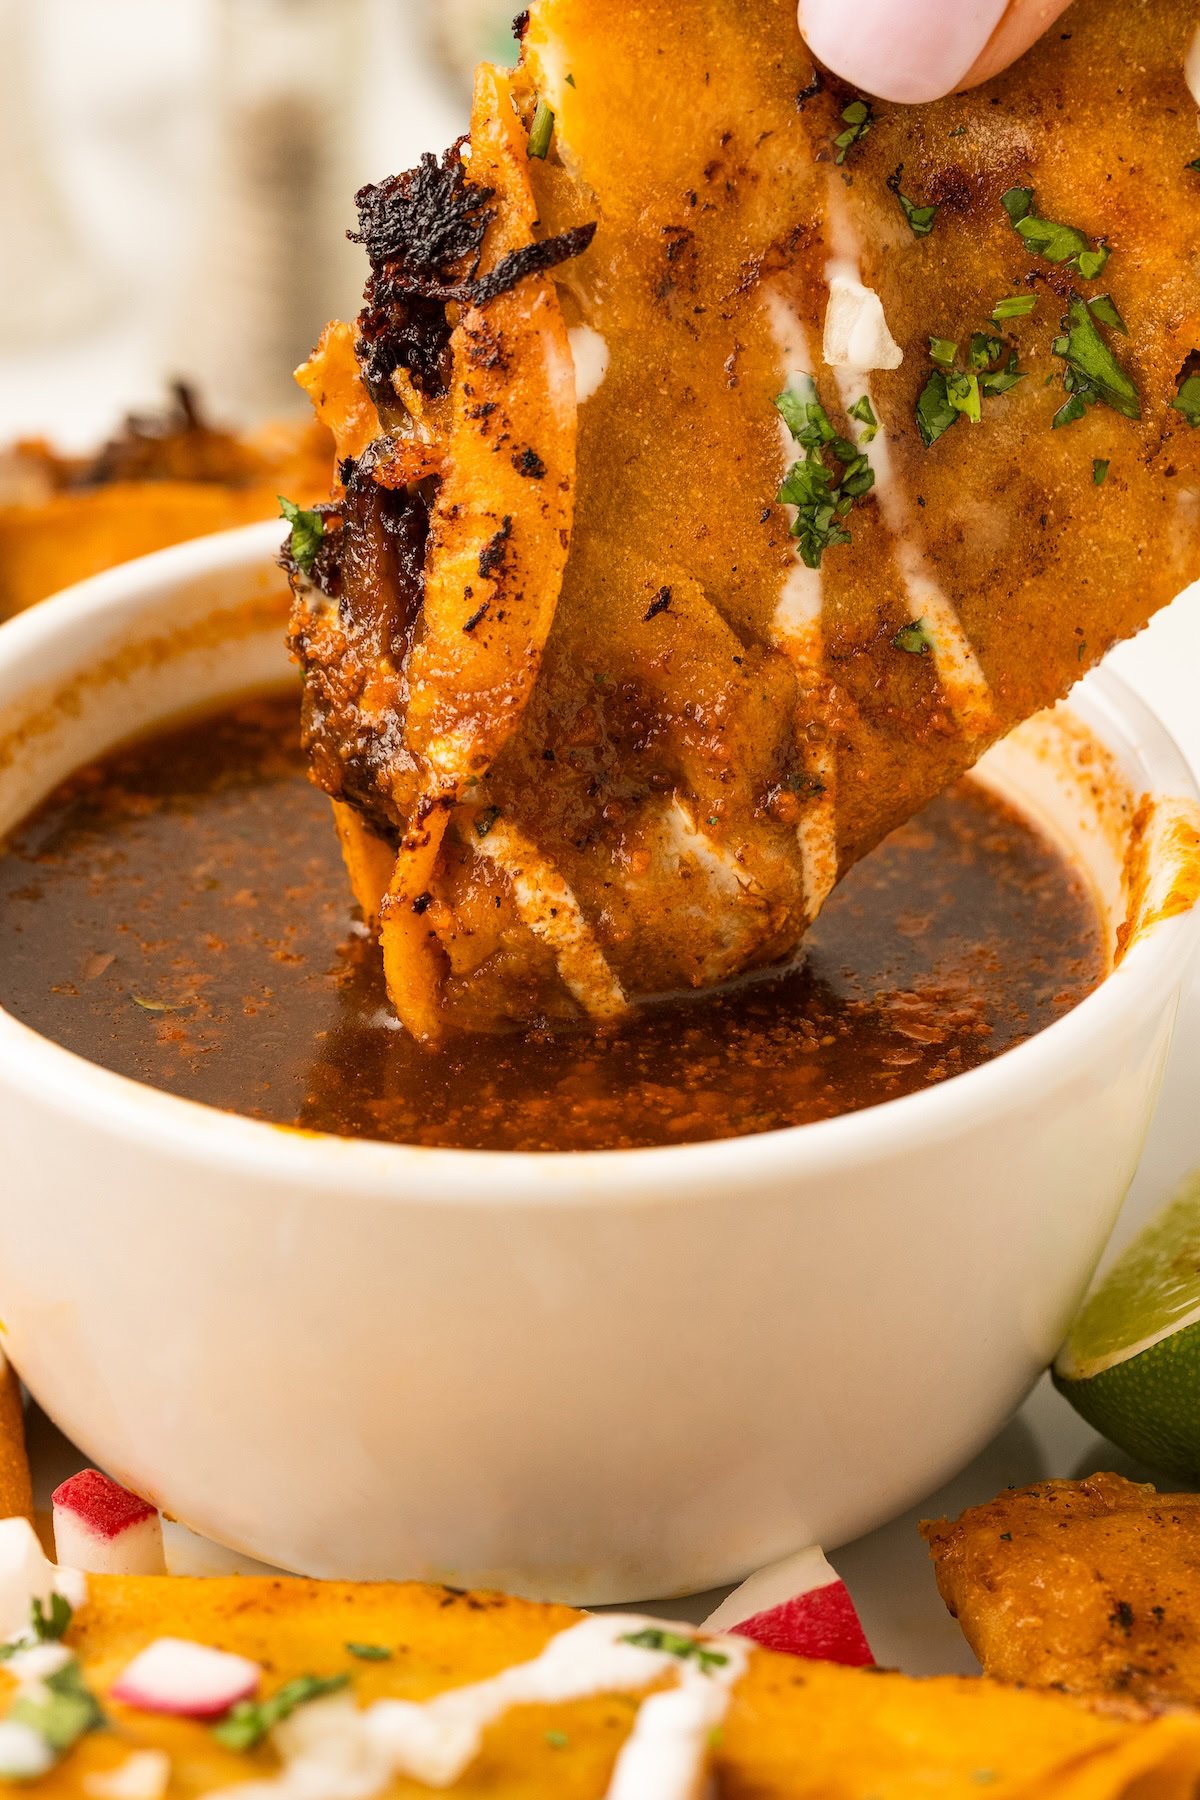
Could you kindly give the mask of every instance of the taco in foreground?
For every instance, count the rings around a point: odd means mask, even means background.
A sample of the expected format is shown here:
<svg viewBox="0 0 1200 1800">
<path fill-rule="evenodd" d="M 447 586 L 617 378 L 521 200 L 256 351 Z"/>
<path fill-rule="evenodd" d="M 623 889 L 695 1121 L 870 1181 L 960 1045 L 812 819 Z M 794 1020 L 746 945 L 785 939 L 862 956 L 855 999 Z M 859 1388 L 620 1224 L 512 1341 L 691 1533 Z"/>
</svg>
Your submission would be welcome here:
<svg viewBox="0 0 1200 1800">
<path fill-rule="evenodd" d="M 633 1616 L 597 1615 L 439 1587 L 275 1580 L 88 1577 L 87 1596 L 65 1631 L 52 1696 L 70 1690 L 76 1700 L 55 1714 L 68 1741 L 21 1791 L 63 1800 L 127 1793 L 157 1778 L 156 1794 L 365 1800 L 376 1794 L 411 1800 L 433 1791 L 516 1800 L 552 1792 L 563 1800 L 694 1800 L 710 1774 L 721 1800 L 852 1800 L 866 1793 L 897 1800 L 930 1794 L 975 1800 L 982 1785 L 998 1797 L 1061 1795 L 1076 1800 L 1188 1800 L 1200 1776 L 1200 1724 L 1189 1718 L 1103 1717 L 1062 1696 L 1018 1692 L 978 1678 L 919 1681 L 799 1660 Z M 38 1720 L 29 1675 L 11 1660 L 0 1677 L 5 1722 Z M 222 1683 L 243 1697 L 219 1711 Z M 186 1704 L 208 1708 L 206 1718 L 179 1716 Z"/>
</svg>

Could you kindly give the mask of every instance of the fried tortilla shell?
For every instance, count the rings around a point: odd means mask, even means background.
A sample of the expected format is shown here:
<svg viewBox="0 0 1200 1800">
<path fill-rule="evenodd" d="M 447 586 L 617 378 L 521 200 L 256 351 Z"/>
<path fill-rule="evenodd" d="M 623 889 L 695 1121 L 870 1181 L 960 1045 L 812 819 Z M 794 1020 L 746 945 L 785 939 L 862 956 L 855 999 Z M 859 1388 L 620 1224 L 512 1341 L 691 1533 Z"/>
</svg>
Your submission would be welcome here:
<svg viewBox="0 0 1200 1800">
<path fill-rule="evenodd" d="M 23 1403 L 19 1379 L 4 1355 L 0 1351 L 0 1518 L 19 1516 L 33 1521 L 33 1504 L 31 1475 L 26 1448 Z"/>
<path fill-rule="evenodd" d="M 222 1747 L 205 1724 L 138 1711 L 111 1698 L 112 1684 L 140 1649 L 161 1636 L 181 1637 L 243 1655 L 264 1665 L 264 1694 L 301 1675 L 348 1675 L 353 1701 L 364 1705 L 387 1695 L 420 1701 L 532 1658 L 581 1616 L 565 1608 L 437 1587 L 278 1580 L 90 1577 L 88 1598 L 66 1636 L 110 1724 L 87 1735 L 41 1782 L 21 1789 L 54 1800 L 78 1800 L 105 1792 L 95 1781 L 122 1769 L 135 1751 L 157 1750 L 170 1757 L 170 1797 L 236 1792 L 238 1782 L 270 1782 L 280 1765 L 271 1743 L 242 1754 Z M 1146 1720 L 1102 1717 L 1062 1696 L 1025 1693 L 981 1679 L 914 1680 L 798 1660 L 754 1649 L 710 1753 L 716 1792 L 725 1800 L 857 1800 L 865 1793 L 896 1800 L 933 1793 L 973 1800 L 982 1784 L 1000 1800 L 1045 1794 L 1078 1800 L 1189 1800 L 1200 1774 L 1200 1724 L 1189 1718 Z M 601 1800 L 637 1714 L 640 1695 L 602 1694 L 582 1701 L 512 1708 L 486 1731 L 481 1752 L 447 1792 L 499 1800 L 527 1800 L 552 1792 L 561 1800 Z M 396 1800 L 415 1800 L 430 1789 L 412 1780 L 396 1779 L 382 1791 Z M 347 1643 L 387 1650 L 387 1658 L 356 1658 Z"/>
<path fill-rule="evenodd" d="M 954 1521 L 938 1520 L 921 1526 L 935 1565 L 939 1590 L 986 1671 L 998 1678 L 1088 1695 L 1125 1696 L 1154 1705 L 1200 1705 L 1200 1496 L 1164 1494 L 1103 1472 L 1082 1481 L 1049 1481 L 1006 1493 Z"/>
<path fill-rule="evenodd" d="M 1183 72 L 1195 18 L 1186 0 L 1076 0 L 1066 27 L 989 85 L 925 107 L 870 104 L 810 65 L 789 0 L 646 0 L 636 8 L 541 0 L 529 12 L 516 74 L 480 72 L 469 140 L 358 197 L 372 273 L 358 327 L 336 326 L 300 379 L 352 427 L 318 556 L 296 566 L 293 646 L 306 675 L 306 735 L 316 779 L 360 820 L 351 868 L 363 910 L 381 924 L 391 998 L 414 1032 L 507 1028 L 545 1017 L 611 1019 L 636 1000 L 786 963 L 838 877 L 1021 719 L 1048 705 L 1200 571 L 1200 381 L 1181 396 L 1199 346 L 1197 115 Z"/>
<path fill-rule="evenodd" d="M 327 491 L 331 437 L 318 422 L 268 424 L 241 438 L 205 423 L 189 390 L 178 386 L 172 406 L 161 415 L 128 418 L 120 434 L 93 456 L 64 457 L 42 441 L 24 441 L 0 456 L 0 619 L 13 615 L 56 592 L 118 563 L 199 536 L 278 515 L 280 493 L 306 504 Z"/>
</svg>

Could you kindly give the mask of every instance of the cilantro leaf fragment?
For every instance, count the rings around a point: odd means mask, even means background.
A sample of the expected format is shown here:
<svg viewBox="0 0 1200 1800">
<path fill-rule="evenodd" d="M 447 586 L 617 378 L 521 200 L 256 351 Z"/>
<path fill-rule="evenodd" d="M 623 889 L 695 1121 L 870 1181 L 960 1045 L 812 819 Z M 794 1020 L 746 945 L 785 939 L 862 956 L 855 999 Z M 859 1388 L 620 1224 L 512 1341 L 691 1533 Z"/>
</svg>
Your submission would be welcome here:
<svg viewBox="0 0 1200 1800">
<path fill-rule="evenodd" d="M 527 142 L 527 154 L 529 158 L 544 160 L 550 147 L 555 123 L 555 113 L 540 94 L 537 99 L 534 115 Z"/>
<path fill-rule="evenodd" d="M 977 372 L 986 368 L 1001 355 L 1004 347 L 1003 342 L 991 334 L 984 332 L 977 332 L 972 334 L 969 345 L 968 358 L 970 368 Z"/>
<path fill-rule="evenodd" d="M 1053 341 L 1052 350 L 1067 363 L 1063 379 L 1069 398 L 1053 417 L 1053 428 L 1059 428 L 1080 419 L 1089 407 L 1102 403 L 1130 419 L 1141 418 L 1140 392 L 1133 380 L 1119 364 L 1101 335 L 1087 304 L 1080 295 L 1072 294 L 1068 314 L 1062 321 L 1063 333 Z"/>
<path fill-rule="evenodd" d="M 886 179 L 886 185 L 896 198 L 914 235 L 918 237 L 925 237 L 931 234 L 940 203 L 917 205 L 903 192 L 900 184 L 903 168 L 902 164 Z"/>
<path fill-rule="evenodd" d="M 1005 351 L 1005 341 L 990 331 L 973 332 L 966 351 L 967 370 L 958 368 L 959 345 L 954 341 L 933 336 L 929 340 L 931 361 L 935 364 L 917 401 L 916 420 L 923 444 L 928 448 L 962 416 L 972 423 L 981 422 L 983 398 L 1001 395 L 1025 378 L 1026 372 L 1019 368 L 1016 349 L 1010 350 L 1006 362 L 1000 363 Z"/>
<path fill-rule="evenodd" d="M 69 1627 L 73 1614 L 73 1609 L 65 1597 L 57 1593 L 51 1593 L 48 1611 L 39 1597 L 33 1597 L 31 1604 L 31 1622 L 28 1630 L 19 1637 L 0 1644 L 0 1662 L 6 1661 L 21 1652 L 40 1644 L 60 1641 Z"/>
<path fill-rule="evenodd" d="M 73 1616 L 73 1609 L 69 1601 L 60 1593 L 51 1592 L 48 1611 L 39 1597 L 33 1597 L 31 1609 L 31 1624 L 32 1636 L 36 1642 L 59 1642 L 69 1627 Z"/>
<path fill-rule="evenodd" d="M 1103 242 L 1094 248 L 1085 234 L 1073 227 L 1041 218 L 1034 209 L 1034 189 L 1014 186 L 1000 197 L 1013 228 L 1033 252 L 1054 264 L 1069 264 L 1085 279 L 1093 279 L 1103 270 L 1111 250 Z"/>
<path fill-rule="evenodd" d="M 305 575 L 310 574 L 325 533 L 324 521 L 318 512 L 302 508 L 283 496 L 277 496 L 281 511 L 280 515 L 291 525 L 288 547 L 289 554 Z"/>
<path fill-rule="evenodd" d="M 387 1661 L 392 1659 L 392 1652 L 386 1646 L 370 1643 L 347 1641 L 344 1646 L 348 1653 L 358 1659 L 366 1661 Z"/>
<path fill-rule="evenodd" d="M 1001 322 L 1010 318 L 1027 316 L 1035 309 L 1037 302 L 1036 295 L 1029 294 L 1004 297 L 996 303 L 991 315 L 994 321 Z"/>
<path fill-rule="evenodd" d="M 834 140 L 836 152 L 835 160 L 838 165 L 843 164 L 850 149 L 870 132 L 873 121 L 870 104 L 860 97 L 851 102 L 841 113 L 841 119 L 847 128 L 838 134 Z"/>
<path fill-rule="evenodd" d="M 96 1698 L 86 1684 L 78 1661 L 73 1659 L 61 1668 L 44 1677 L 39 1685 L 17 1695 L 5 1716 L 8 1722 L 25 1725 L 39 1736 L 56 1756 L 61 1756 L 83 1736 L 106 1723 L 105 1715 Z"/>
<path fill-rule="evenodd" d="M 1110 460 L 1098 458 L 1093 460 L 1092 469 L 1092 479 L 1095 486 L 1102 486 L 1108 474 L 1110 466 Z"/>
<path fill-rule="evenodd" d="M 955 412 L 964 414 L 973 423 L 979 423 L 982 417 L 980 383 L 977 372 L 966 373 L 950 370 L 945 377 L 946 394 L 948 403 Z"/>
<path fill-rule="evenodd" d="M 917 402 L 916 416 L 918 428 L 924 446 L 928 448 L 951 426 L 957 422 L 959 412 L 949 403 L 946 376 L 943 370 L 934 368 Z"/>
<path fill-rule="evenodd" d="M 1128 329 L 1111 295 L 1106 293 L 1095 297 L 1088 301 L 1090 311 L 1100 322 L 1124 335 L 1128 336 Z"/>
<path fill-rule="evenodd" d="M 848 415 L 862 425 L 865 429 L 859 435 L 859 443 L 863 445 L 869 444 L 877 434 L 879 427 L 879 422 L 873 410 L 869 396 L 865 392 L 848 410 Z"/>
<path fill-rule="evenodd" d="M 548 1746 L 556 1750 L 562 1750 L 569 1747 L 570 1740 L 567 1733 L 559 1729 L 550 1729 L 545 1732 L 545 1741 Z"/>
<path fill-rule="evenodd" d="M 933 650 L 933 640 L 923 617 L 900 628 L 891 640 L 894 647 L 909 654 L 926 655 Z"/>
<path fill-rule="evenodd" d="M 289 1682 L 263 1701 L 240 1701 L 213 1728 L 213 1735 L 224 1747 L 233 1751 L 244 1752 L 256 1747 L 273 1727 L 292 1715 L 300 1706 L 343 1689 L 349 1684 L 349 1675 L 340 1674 L 328 1677 L 302 1676 Z"/>
<path fill-rule="evenodd" d="M 1200 426 L 1200 374 L 1194 373 L 1185 377 L 1171 403 L 1172 408 L 1181 412 L 1193 429 Z"/>
<path fill-rule="evenodd" d="M 1186 170 L 1194 172 L 1200 173 L 1200 157 L 1188 162 L 1185 166 Z"/>
<path fill-rule="evenodd" d="M 778 502 L 794 506 L 798 512 L 791 529 L 803 561 L 811 568 L 820 568 L 824 550 L 851 541 L 851 534 L 841 525 L 856 501 L 861 500 L 874 485 L 874 472 L 865 453 L 835 431 L 817 395 L 815 384 L 809 376 L 801 389 L 790 385 L 774 402 L 796 442 L 806 451 L 805 457 L 791 465 L 776 496 Z M 854 405 L 861 410 L 865 401 L 872 422 L 878 427 L 865 395 Z M 824 458 L 827 451 L 843 466 L 834 470 Z M 853 415 L 862 422 L 865 415 L 859 410 Z"/>
<path fill-rule="evenodd" d="M 1007 361 L 1001 368 L 985 371 L 980 378 L 981 392 L 986 396 L 997 396 L 1006 392 L 1025 378 L 1027 372 L 1019 369 L 1017 352 L 1014 348 L 1009 354 Z"/>
<path fill-rule="evenodd" d="M 683 1661 L 695 1661 L 703 1673 L 710 1674 L 713 1669 L 727 1665 L 729 1659 L 726 1653 L 710 1649 L 698 1639 L 663 1628 L 648 1627 L 634 1633 L 623 1635 L 620 1641 L 639 1647 L 672 1655 Z"/>
</svg>

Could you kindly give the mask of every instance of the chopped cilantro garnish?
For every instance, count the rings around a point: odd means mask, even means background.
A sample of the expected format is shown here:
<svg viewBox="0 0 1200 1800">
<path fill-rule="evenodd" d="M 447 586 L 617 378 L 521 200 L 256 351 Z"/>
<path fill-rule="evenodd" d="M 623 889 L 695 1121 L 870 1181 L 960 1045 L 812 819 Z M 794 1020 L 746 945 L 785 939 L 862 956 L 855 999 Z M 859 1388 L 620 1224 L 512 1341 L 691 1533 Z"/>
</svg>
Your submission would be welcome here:
<svg viewBox="0 0 1200 1800">
<path fill-rule="evenodd" d="M 1172 408 L 1181 412 L 1192 428 L 1200 427 L 1200 374 L 1194 373 L 1184 377 L 1171 404 Z"/>
<path fill-rule="evenodd" d="M 847 128 L 835 137 L 836 163 L 842 165 L 850 149 L 869 133 L 873 122 L 870 105 L 865 99 L 857 98 L 842 111 L 841 118 Z"/>
<path fill-rule="evenodd" d="M 1015 349 L 1010 352 L 1004 367 L 987 371 L 980 376 L 981 392 L 986 396 L 997 396 L 1007 391 L 1025 378 L 1027 372 L 1019 369 L 1017 353 Z"/>
<path fill-rule="evenodd" d="M 961 124 L 951 129 L 947 134 L 950 137 L 956 137 L 967 134 L 967 127 L 965 124 Z"/>
<path fill-rule="evenodd" d="M 964 373 L 957 371 L 948 371 L 945 376 L 947 403 L 957 412 L 965 414 L 972 423 L 980 423 L 982 415 L 980 383 L 977 372 Z"/>
<path fill-rule="evenodd" d="M 17 1694 L 6 1716 L 8 1722 L 24 1725 L 36 1733 L 56 1756 L 61 1756 L 83 1736 L 107 1723 L 102 1708 L 86 1684 L 78 1662 L 73 1659 L 61 1668 L 43 1677 L 39 1686 Z"/>
<path fill-rule="evenodd" d="M 545 1734 L 545 1740 L 548 1746 L 556 1750 L 567 1749 L 570 1741 L 567 1733 L 558 1729 L 550 1729 Z"/>
<path fill-rule="evenodd" d="M 902 627 L 891 640 L 894 647 L 909 654 L 920 655 L 929 654 L 933 648 L 933 640 L 928 630 L 924 619 L 922 618 Z"/>
<path fill-rule="evenodd" d="M 264 1701 L 240 1701 L 213 1728 L 213 1735 L 227 1749 L 244 1752 L 256 1747 L 273 1727 L 289 1717 L 302 1705 L 345 1688 L 350 1680 L 346 1674 L 327 1677 L 302 1676 L 287 1683 Z"/>
<path fill-rule="evenodd" d="M 864 429 L 859 435 L 859 443 L 864 445 L 870 443 L 878 433 L 879 423 L 873 410 L 869 396 L 865 393 L 847 410 L 850 417 L 863 425 Z"/>
<path fill-rule="evenodd" d="M 1090 299 L 1088 303 L 1090 311 L 1100 322 L 1124 335 L 1128 335 L 1128 329 L 1110 294 L 1106 293 Z"/>
<path fill-rule="evenodd" d="M 900 184 L 903 168 L 901 163 L 886 181 L 886 185 L 896 198 L 914 235 L 918 237 L 925 237 L 931 233 L 939 206 L 935 203 L 917 205 L 903 192 Z"/>
<path fill-rule="evenodd" d="M 1097 487 L 1102 486 L 1108 474 L 1110 466 L 1110 460 L 1097 458 L 1093 460 L 1092 469 L 1092 481 Z"/>
<path fill-rule="evenodd" d="M 540 160 L 545 158 L 549 149 L 555 124 L 555 114 L 543 97 L 539 95 L 536 104 L 534 115 L 527 142 L 527 153 L 529 157 Z"/>
<path fill-rule="evenodd" d="M 832 441 L 836 434 L 817 395 L 815 384 L 810 377 L 805 377 L 802 389 L 790 386 L 776 397 L 774 403 L 793 437 L 805 448 L 817 448 Z"/>
<path fill-rule="evenodd" d="M 862 499 L 874 485 L 874 473 L 866 456 L 856 446 L 835 432 L 810 377 L 801 391 L 791 386 L 774 401 L 790 432 L 805 451 L 805 458 L 792 464 L 776 497 L 779 502 L 794 506 L 798 511 L 792 530 L 802 559 L 810 568 L 819 568 L 825 549 L 852 541 L 842 524 L 856 501 Z M 824 459 L 824 452 L 828 450 L 842 467 L 835 471 Z"/>
<path fill-rule="evenodd" d="M 73 1609 L 69 1601 L 62 1594 L 51 1592 L 48 1611 L 39 1597 L 33 1597 L 31 1609 L 31 1629 L 34 1640 L 38 1642 L 55 1642 L 61 1640 L 70 1625 L 73 1615 Z"/>
<path fill-rule="evenodd" d="M 1011 350 L 1004 365 L 998 364 L 1005 352 L 1005 341 L 987 330 L 971 334 L 966 354 L 967 370 L 957 368 L 959 347 L 956 341 L 930 336 L 930 356 L 935 365 L 918 400 L 916 414 L 918 429 L 925 447 L 929 447 L 964 414 L 974 424 L 982 419 L 982 398 L 1001 395 L 1026 377 L 1018 366 L 1016 350 Z"/>
<path fill-rule="evenodd" d="M 1110 253 L 1108 246 L 1101 244 L 1093 249 L 1085 234 L 1072 227 L 1041 218 L 1033 209 L 1034 189 L 1014 186 L 1001 196 L 1001 202 L 1014 229 L 1032 251 L 1053 264 L 1069 264 L 1085 279 L 1093 279 L 1102 271 Z"/>
<path fill-rule="evenodd" d="M 1070 298 L 1068 315 L 1063 321 L 1064 334 L 1054 339 L 1053 352 L 1068 364 L 1063 379 L 1069 398 L 1054 416 L 1053 425 L 1057 429 L 1081 418 L 1087 408 L 1102 402 L 1129 419 L 1141 417 L 1140 394 L 1132 379 L 1120 366 L 1102 337 L 1086 302 L 1077 293 Z"/>
<path fill-rule="evenodd" d="M 39 1597 L 33 1597 L 31 1605 L 31 1621 L 28 1630 L 23 1635 L 8 1642 L 0 1643 L 0 1661 L 5 1661 L 17 1654 L 41 1643 L 56 1642 L 63 1638 L 73 1616 L 73 1609 L 62 1594 L 51 1593 L 48 1611 Z"/>
<path fill-rule="evenodd" d="M 1188 162 L 1184 167 L 1189 171 L 1200 173 L 1200 157 L 1199 157 Z"/>
<path fill-rule="evenodd" d="M 324 534 L 324 521 L 317 511 L 303 509 L 283 496 L 277 496 L 282 516 L 291 526 L 288 548 L 292 559 L 305 574 L 310 574 Z"/>
<path fill-rule="evenodd" d="M 970 368 L 977 372 L 985 369 L 1001 355 L 1004 347 L 1002 340 L 989 333 L 983 332 L 972 333 L 969 345 L 968 358 Z"/>
<path fill-rule="evenodd" d="M 951 426 L 957 422 L 959 412 L 949 403 L 946 376 L 942 370 L 934 368 L 918 400 L 916 414 L 918 427 L 923 443 L 927 449 Z"/>
<path fill-rule="evenodd" d="M 642 1648 L 669 1654 L 683 1661 L 695 1661 L 703 1673 L 711 1673 L 713 1669 L 727 1665 L 729 1659 L 725 1653 L 710 1649 L 696 1638 L 663 1628 L 647 1627 L 635 1633 L 624 1635 L 620 1641 Z"/>
<path fill-rule="evenodd" d="M 345 1647 L 348 1653 L 356 1658 L 366 1661 L 386 1661 L 392 1659 L 392 1652 L 386 1646 L 370 1643 L 347 1641 Z"/>
<path fill-rule="evenodd" d="M 565 77 L 566 84 L 574 88 L 576 84 L 573 74 L 574 73 L 568 72 Z"/>
<path fill-rule="evenodd" d="M 1001 322 L 1010 318 L 1027 316 L 1035 309 L 1037 301 L 1035 294 L 1006 296 L 998 301 L 992 312 L 993 321 Z"/>
</svg>

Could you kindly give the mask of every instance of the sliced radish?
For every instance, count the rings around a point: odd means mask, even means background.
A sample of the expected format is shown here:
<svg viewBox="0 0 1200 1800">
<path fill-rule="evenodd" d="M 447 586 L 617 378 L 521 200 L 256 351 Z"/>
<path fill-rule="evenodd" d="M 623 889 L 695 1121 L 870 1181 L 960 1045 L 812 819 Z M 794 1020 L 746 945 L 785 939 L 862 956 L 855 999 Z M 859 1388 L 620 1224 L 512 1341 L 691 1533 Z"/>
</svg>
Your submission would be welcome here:
<svg viewBox="0 0 1200 1800">
<path fill-rule="evenodd" d="M 260 1666 L 250 1660 L 195 1642 L 168 1637 L 156 1640 L 129 1663 L 111 1690 L 114 1698 L 140 1710 L 197 1718 L 214 1718 L 256 1692 L 262 1673 Z"/>
<path fill-rule="evenodd" d="M 61 1593 L 75 1609 L 86 1599 L 86 1581 L 75 1570 L 57 1569 L 46 1558 L 31 1524 L 23 1517 L 0 1519 L 0 1640 L 14 1640 L 29 1632 L 32 1618 L 32 1604 L 35 1599 L 46 1605 L 54 1592 Z"/>
<path fill-rule="evenodd" d="M 702 1630 L 730 1632 L 750 1638 L 775 1651 L 855 1666 L 869 1666 L 875 1662 L 850 1594 L 818 1546 L 812 1546 L 752 1575 L 705 1620 Z"/>
<path fill-rule="evenodd" d="M 44 1737 L 30 1726 L 21 1722 L 4 1720 L 0 1722 L 0 1780 L 22 1782 L 39 1778 L 48 1772 L 56 1760 L 55 1754 Z"/>
<path fill-rule="evenodd" d="M 164 1574 L 165 1570 L 160 1516 L 154 1507 L 95 1469 L 86 1469 L 61 1484 L 52 1495 L 55 1542 L 58 1562 L 94 1573 L 122 1575 Z"/>
</svg>

